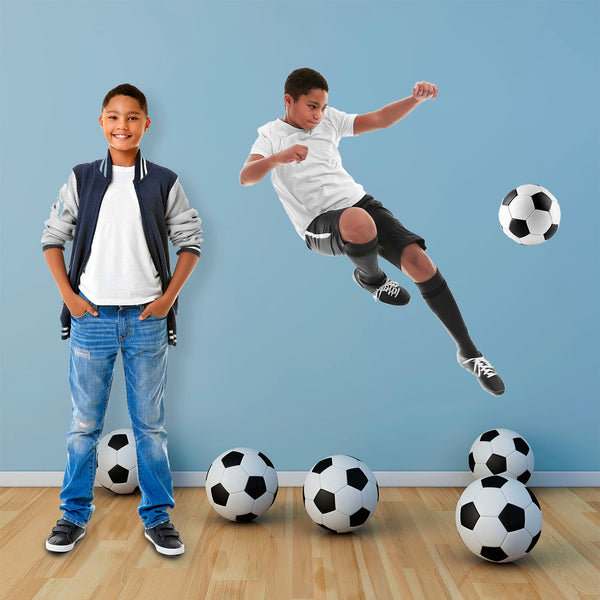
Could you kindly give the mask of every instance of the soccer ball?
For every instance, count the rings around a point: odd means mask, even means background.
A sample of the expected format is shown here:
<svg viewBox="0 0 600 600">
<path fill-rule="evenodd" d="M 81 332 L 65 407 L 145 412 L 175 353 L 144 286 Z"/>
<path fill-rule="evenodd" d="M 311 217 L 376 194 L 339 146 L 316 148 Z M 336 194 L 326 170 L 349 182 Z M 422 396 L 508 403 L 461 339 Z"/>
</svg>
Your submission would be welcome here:
<svg viewBox="0 0 600 600">
<path fill-rule="evenodd" d="M 518 187 L 507 194 L 501 204 L 499 212 L 499 220 L 503 231 L 508 237 L 522 245 L 537 245 L 547 240 L 554 235 L 559 226 L 561 215 L 560 207 L 555 197 L 546 189 L 538 185 L 527 184 Z"/>
<path fill-rule="evenodd" d="M 471 447 L 468 458 L 469 467 L 477 479 L 492 475 L 505 475 L 516 479 L 526 485 L 534 470 L 534 457 L 532 449 L 523 437 L 511 430 L 499 428 L 484 432 L 475 440 Z"/>
<path fill-rule="evenodd" d="M 459 499 L 456 510 L 456 525 L 461 538 L 467 547 L 475 554 L 491 562 L 510 562 L 518 559 L 530 552 L 540 538 L 542 526 L 542 515 L 540 506 L 534 494 L 523 484 L 512 478 L 495 475 L 474 481 L 464 491 Z"/>
<path fill-rule="evenodd" d="M 272 506 L 278 491 L 278 478 L 272 462 L 261 452 L 247 448 L 234 448 L 223 453 L 214 460 L 207 473 L 205 486 L 208 499 L 212 507 L 222 516 L 232 521 L 243 522 L 249 522 L 266 512 Z"/>
<path fill-rule="evenodd" d="M 138 486 L 137 458 L 133 429 L 117 429 L 102 437 L 98 444 L 96 482 L 113 492 L 120 494 L 129 494 L 135 491 Z"/>
<path fill-rule="evenodd" d="M 375 477 L 366 464 L 356 458 L 344 455 L 334 455 L 318 462 L 308 474 L 303 485 L 303 501 L 308 514 L 316 524 L 330 531 L 341 533 L 352 531 L 364 525 L 374 512 L 379 500 L 379 488 Z"/>
</svg>

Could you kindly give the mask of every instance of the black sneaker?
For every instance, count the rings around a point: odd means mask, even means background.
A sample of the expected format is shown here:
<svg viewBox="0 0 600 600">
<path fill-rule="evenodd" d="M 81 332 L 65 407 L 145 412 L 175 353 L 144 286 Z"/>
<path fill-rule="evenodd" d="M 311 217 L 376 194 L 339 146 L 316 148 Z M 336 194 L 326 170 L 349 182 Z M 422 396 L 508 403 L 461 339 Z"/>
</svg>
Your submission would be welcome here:
<svg viewBox="0 0 600 600">
<path fill-rule="evenodd" d="M 60 519 L 52 530 L 52 532 L 46 542 L 46 549 L 52 552 L 57 552 L 61 553 L 68 552 L 73 549 L 77 541 L 84 537 L 85 533 L 85 529 L 80 527 L 73 523 L 63 519 Z"/>
<path fill-rule="evenodd" d="M 480 384 L 484 390 L 493 395 L 498 396 L 502 395 L 505 391 L 505 387 L 503 382 L 490 363 L 481 355 L 471 358 L 466 358 L 457 352 L 457 360 L 461 366 L 476 376 Z"/>
<path fill-rule="evenodd" d="M 360 280 L 359 270 L 355 269 L 353 273 L 353 280 L 361 287 L 372 293 L 373 297 L 375 301 L 379 300 L 384 303 L 394 305 L 406 305 L 410 300 L 410 293 L 397 283 L 386 277 L 383 283 L 378 286 L 365 283 Z"/>
<path fill-rule="evenodd" d="M 183 554 L 185 549 L 178 533 L 171 522 L 165 522 L 153 528 L 145 530 L 145 537 L 154 545 L 156 550 L 161 554 L 170 556 L 174 556 Z"/>
</svg>

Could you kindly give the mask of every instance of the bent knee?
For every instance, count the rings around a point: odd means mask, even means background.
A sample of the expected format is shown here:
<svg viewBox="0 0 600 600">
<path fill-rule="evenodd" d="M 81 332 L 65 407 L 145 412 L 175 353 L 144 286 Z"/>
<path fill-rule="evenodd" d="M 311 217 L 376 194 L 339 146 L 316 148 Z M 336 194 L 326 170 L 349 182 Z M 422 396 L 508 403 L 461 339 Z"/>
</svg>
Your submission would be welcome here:
<svg viewBox="0 0 600 600">
<path fill-rule="evenodd" d="M 340 215 L 339 224 L 340 233 L 344 241 L 357 244 L 367 243 L 375 238 L 377 234 L 377 229 L 374 221 L 367 211 L 358 207 L 351 207 L 344 210 Z"/>
</svg>

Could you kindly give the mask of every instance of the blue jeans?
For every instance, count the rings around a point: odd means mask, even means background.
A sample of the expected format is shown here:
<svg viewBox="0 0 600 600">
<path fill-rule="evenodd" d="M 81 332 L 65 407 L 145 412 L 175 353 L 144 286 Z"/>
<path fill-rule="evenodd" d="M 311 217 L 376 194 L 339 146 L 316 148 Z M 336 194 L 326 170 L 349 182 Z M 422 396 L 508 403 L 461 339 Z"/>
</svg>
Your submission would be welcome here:
<svg viewBox="0 0 600 600">
<path fill-rule="evenodd" d="M 173 487 L 167 452 L 167 434 L 164 428 L 164 394 L 166 383 L 168 345 L 166 318 L 149 317 L 142 321 L 138 320 L 144 306 L 94 306 L 100 314 L 96 317 L 86 312 L 82 317 L 72 317 L 70 368 L 69 376 L 73 407 L 71 428 L 67 436 L 67 462 L 61 495 L 63 518 L 84 528 L 95 509 L 92 503 L 96 466 L 98 441 L 103 428 L 117 354 L 120 348 L 122 353 L 125 376 L 128 408 L 136 443 L 138 474 L 141 499 L 138 512 L 146 529 L 170 520 L 166 510 L 174 507 Z"/>
</svg>

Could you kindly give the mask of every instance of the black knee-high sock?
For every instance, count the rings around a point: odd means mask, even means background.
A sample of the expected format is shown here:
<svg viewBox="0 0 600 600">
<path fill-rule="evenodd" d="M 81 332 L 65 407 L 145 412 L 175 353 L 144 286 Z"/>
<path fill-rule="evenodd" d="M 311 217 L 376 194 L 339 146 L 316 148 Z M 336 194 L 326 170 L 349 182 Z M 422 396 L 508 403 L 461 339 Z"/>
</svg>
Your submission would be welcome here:
<svg viewBox="0 0 600 600">
<path fill-rule="evenodd" d="M 373 240 L 364 244 L 345 243 L 344 249 L 346 254 L 359 270 L 361 281 L 368 284 L 376 284 L 383 283 L 386 276 L 379 266 L 377 251 L 378 240 L 376 236 Z"/>
<path fill-rule="evenodd" d="M 417 285 L 426 303 L 432 311 L 440 320 L 455 342 L 460 353 L 466 357 L 471 357 L 478 356 L 479 352 L 470 337 L 468 331 L 456 302 L 444 278 L 438 269 L 435 275 L 430 279 Z"/>
</svg>

